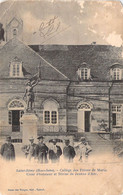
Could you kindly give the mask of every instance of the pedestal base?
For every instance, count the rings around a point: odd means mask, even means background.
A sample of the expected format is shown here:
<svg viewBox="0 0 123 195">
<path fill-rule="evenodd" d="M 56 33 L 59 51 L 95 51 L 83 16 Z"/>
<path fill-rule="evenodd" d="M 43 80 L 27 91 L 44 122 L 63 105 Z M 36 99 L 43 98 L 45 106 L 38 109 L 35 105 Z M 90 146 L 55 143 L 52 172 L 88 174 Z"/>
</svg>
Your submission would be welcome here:
<svg viewBox="0 0 123 195">
<path fill-rule="evenodd" d="M 22 125 L 22 143 L 24 144 L 28 144 L 29 142 L 29 138 L 32 137 L 36 140 L 37 138 L 37 122 L 38 118 L 37 117 L 34 113 L 28 112 L 24 114 L 21 119 Z"/>
</svg>

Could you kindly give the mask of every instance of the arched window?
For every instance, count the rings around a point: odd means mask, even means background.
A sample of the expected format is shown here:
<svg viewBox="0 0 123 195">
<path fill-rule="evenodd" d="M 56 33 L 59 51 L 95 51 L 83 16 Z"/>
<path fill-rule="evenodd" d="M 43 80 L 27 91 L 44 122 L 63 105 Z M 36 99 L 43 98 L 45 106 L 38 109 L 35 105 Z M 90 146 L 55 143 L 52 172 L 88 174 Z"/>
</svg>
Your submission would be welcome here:
<svg viewBox="0 0 123 195">
<path fill-rule="evenodd" d="M 16 57 L 11 61 L 10 66 L 10 77 L 23 77 L 22 65 L 22 61 L 21 61 Z"/>
<path fill-rule="evenodd" d="M 90 69 L 88 64 L 84 62 L 78 67 L 77 75 L 78 73 L 78 79 L 82 81 L 86 81 L 90 79 Z"/>
<path fill-rule="evenodd" d="M 52 100 L 46 100 L 43 104 L 44 108 L 43 115 L 43 124 L 48 125 L 57 125 L 58 123 L 58 103 L 56 101 Z"/>
<path fill-rule="evenodd" d="M 119 68 L 114 68 L 112 71 L 113 80 L 121 80 L 121 69 Z"/>
<path fill-rule="evenodd" d="M 25 105 L 23 101 L 16 99 L 14 100 L 12 100 L 8 105 L 8 122 L 11 126 L 12 124 L 12 132 L 19 132 L 20 130 L 20 119 L 24 113 L 25 107 Z"/>
</svg>

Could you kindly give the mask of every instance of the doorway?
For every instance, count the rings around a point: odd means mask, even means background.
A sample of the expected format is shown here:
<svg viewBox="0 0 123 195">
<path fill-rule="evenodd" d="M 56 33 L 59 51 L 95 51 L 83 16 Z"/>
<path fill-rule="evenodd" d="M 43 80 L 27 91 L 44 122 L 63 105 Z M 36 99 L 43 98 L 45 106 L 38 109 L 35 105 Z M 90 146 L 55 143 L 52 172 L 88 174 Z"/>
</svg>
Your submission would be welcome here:
<svg viewBox="0 0 123 195">
<path fill-rule="evenodd" d="M 20 111 L 18 110 L 12 110 L 12 132 L 19 132 L 20 130 Z"/>
<path fill-rule="evenodd" d="M 22 101 L 21 101 L 17 99 L 16 99 L 14 100 L 13 100 L 9 103 L 8 108 L 8 122 L 11 126 L 12 128 L 12 132 L 20 132 L 21 122 L 20 124 L 20 119 L 24 113 L 25 107 Z"/>
<path fill-rule="evenodd" d="M 91 109 L 90 105 L 86 104 L 81 104 L 78 108 L 78 132 L 90 132 L 91 130 Z"/>
<path fill-rule="evenodd" d="M 90 113 L 92 112 L 88 111 L 85 111 L 85 132 L 90 132 Z"/>
</svg>

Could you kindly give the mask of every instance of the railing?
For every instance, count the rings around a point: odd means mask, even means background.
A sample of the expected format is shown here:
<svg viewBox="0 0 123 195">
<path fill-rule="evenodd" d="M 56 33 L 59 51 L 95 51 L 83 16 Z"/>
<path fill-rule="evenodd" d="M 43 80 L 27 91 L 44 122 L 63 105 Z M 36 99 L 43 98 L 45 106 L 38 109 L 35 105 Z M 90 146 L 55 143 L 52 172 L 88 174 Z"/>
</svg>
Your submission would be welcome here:
<svg viewBox="0 0 123 195">
<path fill-rule="evenodd" d="M 38 128 L 38 132 L 55 132 L 53 133 L 57 132 L 55 133 L 60 132 L 66 132 L 66 126 L 65 125 L 59 126 L 61 125 L 38 125 L 37 130 Z"/>
<path fill-rule="evenodd" d="M 111 132 L 110 135 L 110 139 L 114 140 L 118 139 L 116 140 L 123 139 L 123 130 L 122 132 L 120 131 L 118 132 Z"/>
<path fill-rule="evenodd" d="M 12 139 L 12 143 L 22 143 L 22 139 Z"/>
</svg>

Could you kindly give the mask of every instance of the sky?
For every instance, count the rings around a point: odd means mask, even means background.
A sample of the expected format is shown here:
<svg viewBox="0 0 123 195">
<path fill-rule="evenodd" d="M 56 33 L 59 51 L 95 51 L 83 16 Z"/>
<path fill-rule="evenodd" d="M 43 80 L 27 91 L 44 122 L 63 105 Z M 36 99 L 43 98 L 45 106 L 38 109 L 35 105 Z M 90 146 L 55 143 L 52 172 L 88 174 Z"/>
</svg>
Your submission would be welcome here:
<svg viewBox="0 0 123 195">
<path fill-rule="evenodd" d="M 0 4 L 0 22 L 3 23 L 4 28 L 10 21 L 14 16 L 23 20 L 23 41 L 29 44 L 52 44 L 79 45 L 96 43 L 97 44 L 108 44 L 119 47 L 123 44 L 123 6 L 121 2 L 117 1 L 105 1 L 100 0 L 96 1 L 71 0 L 58 0 L 44 1 L 7 1 Z"/>
</svg>

